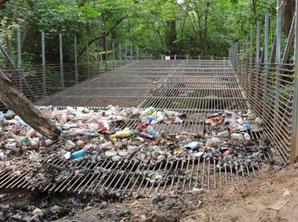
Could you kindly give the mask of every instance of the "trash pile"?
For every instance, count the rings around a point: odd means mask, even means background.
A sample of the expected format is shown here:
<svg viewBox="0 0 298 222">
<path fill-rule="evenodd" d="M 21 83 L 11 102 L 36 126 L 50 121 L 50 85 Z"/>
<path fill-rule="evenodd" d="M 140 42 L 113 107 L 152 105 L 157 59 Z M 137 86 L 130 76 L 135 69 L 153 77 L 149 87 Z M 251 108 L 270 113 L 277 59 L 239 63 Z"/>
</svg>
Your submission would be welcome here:
<svg viewBox="0 0 298 222">
<path fill-rule="evenodd" d="M 236 166 L 240 163 L 250 165 L 262 161 L 264 152 L 269 152 L 269 145 L 265 141 L 252 139 L 252 133 L 260 133 L 263 129 L 264 122 L 248 109 L 247 113 L 228 111 L 206 115 L 205 120 L 205 132 L 192 133 L 182 132 L 175 134 L 167 133 L 159 130 L 161 124 L 171 125 L 184 124 L 189 117 L 184 113 L 165 110 L 158 110 L 152 107 L 146 109 L 136 108 L 120 108 L 112 106 L 102 110 L 93 110 L 82 107 L 75 108 L 69 107 L 62 109 L 50 106 L 41 108 L 45 116 L 49 117 L 62 130 L 60 141 L 52 141 L 43 137 L 11 111 L 0 113 L 0 130 L 1 134 L 0 151 L 0 164 L 15 157 L 22 157 L 35 161 L 50 157 L 65 159 L 71 161 L 85 158 L 95 162 L 108 159 L 114 161 L 127 160 L 133 158 L 141 161 L 154 163 L 168 159 L 173 160 L 190 156 L 208 158 L 221 164 L 229 163 Z M 124 127 L 129 125 L 135 128 Z"/>
</svg>

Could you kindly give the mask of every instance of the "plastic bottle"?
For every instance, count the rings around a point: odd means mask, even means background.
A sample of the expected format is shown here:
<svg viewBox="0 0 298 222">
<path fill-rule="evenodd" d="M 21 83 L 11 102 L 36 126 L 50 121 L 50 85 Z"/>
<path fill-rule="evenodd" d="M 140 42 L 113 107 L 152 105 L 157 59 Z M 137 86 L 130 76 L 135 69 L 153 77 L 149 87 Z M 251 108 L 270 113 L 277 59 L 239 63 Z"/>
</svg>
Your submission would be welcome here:
<svg viewBox="0 0 298 222">
<path fill-rule="evenodd" d="M 148 116 L 147 119 L 148 122 L 152 122 L 157 120 L 157 117 L 152 116 Z"/>
<path fill-rule="evenodd" d="M 227 130 L 225 131 L 219 132 L 217 135 L 217 137 L 221 137 L 222 138 L 230 136 L 229 135 L 229 131 Z"/>
<path fill-rule="evenodd" d="M 183 146 L 185 147 L 183 148 L 194 150 L 192 149 L 197 149 L 200 143 L 197 141 L 192 141 L 187 144 Z"/>
<path fill-rule="evenodd" d="M 71 155 L 71 159 L 76 160 L 74 159 L 79 159 L 84 157 L 88 154 L 87 153 L 84 149 L 81 149 L 81 150 L 73 152 Z"/>
<path fill-rule="evenodd" d="M 21 119 L 17 119 L 16 122 L 17 125 L 21 127 L 29 127 L 32 128 L 30 126 Z"/>
<path fill-rule="evenodd" d="M 156 109 L 154 107 L 150 107 L 146 109 L 141 113 L 141 116 L 149 116 L 154 114 L 155 112 L 156 114 Z"/>
<path fill-rule="evenodd" d="M 158 131 L 155 126 L 148 126 L 147 129 L 147 133 L 153 137 L 156 138 L 158 138 L 160 135 Z"/>
<path fill-rule="evenodd" d="M 244 133 L 244 139 L 248 141 L 251 139 L 250 135 L 248 133 Z"/>
<path fill-rule="evenodd" d="M 10 120 L 14 118 L 15 117 L 15 113 L 13 111 L 9 110 L 4 114 L 4 118 L 7 120 Z"/>
<path fill-rule="evenodd" d="M 4 115 L 0 110 L 0 124 L 3 123 L 4 119 Z"/>
<path fill-rule="evenodd" d="M 149 134 L 145 132 L 141 132 L 140 135 L 142 138 L 151 139 L 149 140 L 154 140 L 155 138 Z"/>
<path fill-rule="evenodd" d="M 132 134 L 132 132 L 130 131 L 119 131 L 117 132 L 113 135 L 117 138 L 127 138 L 131 136 Z"/>
<path fill-rule="evenodd" d="M 234 133 L 231 134 L 231 139 L 236 140 L 242 140 L 244 138 L 242 134 Z"/>
<path fill-rule="evenodd" d="M 248 123 L 247 123 L 243 125 L 245 130 L 251 130 L 252 129 L 252 125 Z"/>
</svg>

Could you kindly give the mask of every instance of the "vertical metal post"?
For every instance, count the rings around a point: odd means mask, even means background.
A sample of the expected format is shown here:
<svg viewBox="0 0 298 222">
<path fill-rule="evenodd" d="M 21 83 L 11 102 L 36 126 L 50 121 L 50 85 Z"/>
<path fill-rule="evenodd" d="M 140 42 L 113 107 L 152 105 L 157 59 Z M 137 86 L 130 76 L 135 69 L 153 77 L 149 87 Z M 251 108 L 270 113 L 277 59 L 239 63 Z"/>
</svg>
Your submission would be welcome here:
<svg viewBox="0 0 298 222">
<path fill-rule="evenodd" d="M 44 32 L 41 32 L 41 43 L 42 59 L 42 82 L 43 94 L 45 95 L 47 94 L 46 83 L 46 65 L 45 48 L 45 37 Z"/>
<path fill-rule="evenodd" d="M 177 59 L 177 55 L 175 53 L 174 58 L 175 61 Z"/>
<path fill-rule="evenodd" d="M 127 42 L 125 40 L 125 62 L 127 62 Z"/>
<path fill-rule="evenodd" d="M 99 56 L 100 46 L 100 42 L 98 39 L 96 46 L 96 59 L 97 73 L 101 72 L 100 71 L 100 64 L 99 60 L 100 54 Z"/>
<path fill-rule="evenodd" d="M 294 162 L 297 158 L 298 154 L 298 19 L 296 19 L 295 22 L 295 71 L 294 90 L 293 107 L 292 126 L 291 146 L 290 158 L 290 162 Z M 296 0 L 296 10 L 295 15 L 296 13 L 296 18 L 298 18 L 298 0 Z"/>
<path fill-rule="evenodd" d="M 132 63 L 133 55 L 133 46 L 131 42 L 130 44 L 130 60 Z"/>
<path fill-rule="evenodd" d="M 264 60 L 265 70 L 264 87 L 263 102 L 263 106 L 265 106 L 267 97 L 267 93 L 268 77 L 269 66 L 268 62 L 269 56 L 269 22 L 270 22 L 269 20 L 270 18 L 268 13 L 266 13 L 265 18 L 265 30 L 264 47 Z"/>
<path fill-rule="evenodd" d="M 231 63 L 231 48 L 229 48 L 228 57 L 229 55 L 229 60 Z"/>
<path fill-rule="evenodd" d="M 21 70 L 20 72 L 21 66 L 21 62 L 22 64 L 21 57 L 22 52 L 21 47 L 21 38 L 20 27 L 18 24 L 16 27 L 17 46 L 17 61 L 18 77 L 18 85 L 20 90 L 22 91 L 23 89 L 22 74 Z"/>
<path fill-rule="evenodd" d="M 89 51 L 89 46 L 88 41 L 86 47 L 86 52 L 87 66 L 87 73 L 89 80 L 90 78 L 90 60 L 89 53 L 90 49 Z"/>
<path fill-rule="evenodd" d="M 63 42 L 62 35 L 63 34 L 59 33 L 59 44 L 60 60 L 60 72 L 61 86 L 63 90 L 64 88 L 64 79 L 63 64 Z"/>
<path fill-rule="evenodd" d="M 21 52 L 22 54 L 21 50 L 22 52 L 21 47 L 21 39 L 20 26 L 18 25 L 16 26 L 17 42 L 17 68 L 20 69 L 22 61 L 21 60 Z"/>
<path fill-rule="evenodd" d="M 254 83 L 255 88 L 254 93 L 255 93 L 255 97 L 256 101 L 258 99 L 259 83 L 260 65 L 260 47 L 261 29 L 261 22 L 259 21 L 257 21 L 257 27 L 256 44 L 256 55 L 255 64 L 256 70 L 255 81 L 255 85 Z"/>
<path fill-rule="evenodd" d="M 282 22 L 282 9 L 281 4 L 282 6 L 282 0 L 277 0 L 277 20 L 276 39 L 276 79 L 275 84 L 276 82 L 275 93 L 275 100 L 274 98 L 275 104 L 275 109 L 274 107 L 275 113 L 275 119 L 274 117 L 275 126 L 279 124 L 278 121 L 279 105 L 280 81 L 280 77 L 281 57 L 281 42 Z"/>
<path fill-rule="evenodd" d="M 235 45 L 235 63 L 237 66 L 238 62 L 238 58 L 239 46 L 237 42 Z"/>
<path fill-rule="evenodd" d="M 136 50 L 136 54 L 137 58 L 135 59 L 139 60 L 139 48 L 137 46 Z"/>
<path fill-rule="evenodd" d="M 118 51 L 119 55 L 119 60 L 122 61 L 122 52 L 121 43 L 119 43 L 119 53 Z"/>
<path fill-rule="evenodd" d="M 106 73 L 108 70 L 108 59 L 107 44 L 107 39 L 105 35 L 105 69 Z"/>
<path fill-rule="evenodd" d="M 115 54 L 114 49 L 115 51 L 114 42 L 113 40 L 112 45 L 112 69 L 116 68 L 115 67 Z"/>
<path fill-rule="evenodd" d="M 249 45 L 250 53 L 249 62 L 251 65 L 252 67 L 253 61 L 253 30 L 251 27 L 250 34 L 250 40 Z"/>
<path fill-rule="evenodd" d="M 186 60 L 190 59 L 189 58 L 189 55 L 187 53 Z"/>
<path fill-rule="evenodd" d="M 211 60 L 214 60 L 214 56 L 212 54 L 211 56 Z"/>
<path fill-rule="evenodd" d="M 78 71 L 78 63 L 77 48 L 77 37 L 75 33 L 74 40 L 74 54 L 75 70 L 75 81 L 77 84 L 79 80 Z"/>
</svg>

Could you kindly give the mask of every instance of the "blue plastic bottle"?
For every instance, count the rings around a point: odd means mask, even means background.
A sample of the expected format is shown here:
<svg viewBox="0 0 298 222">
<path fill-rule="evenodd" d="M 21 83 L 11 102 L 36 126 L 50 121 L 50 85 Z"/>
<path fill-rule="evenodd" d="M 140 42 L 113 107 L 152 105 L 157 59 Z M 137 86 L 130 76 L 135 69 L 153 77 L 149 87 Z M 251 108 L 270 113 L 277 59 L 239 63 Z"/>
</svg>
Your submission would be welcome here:
<svg viewBox="0 0 298 222">
<path fill-rule="evenodd" d="M 85 157 L 87 155 L 86 151 L 82 149 L 83 150 L 76 151 L 71 154 L 71 159 L 76 160 L 74 159 L 79 159 Z"/>
</svg>

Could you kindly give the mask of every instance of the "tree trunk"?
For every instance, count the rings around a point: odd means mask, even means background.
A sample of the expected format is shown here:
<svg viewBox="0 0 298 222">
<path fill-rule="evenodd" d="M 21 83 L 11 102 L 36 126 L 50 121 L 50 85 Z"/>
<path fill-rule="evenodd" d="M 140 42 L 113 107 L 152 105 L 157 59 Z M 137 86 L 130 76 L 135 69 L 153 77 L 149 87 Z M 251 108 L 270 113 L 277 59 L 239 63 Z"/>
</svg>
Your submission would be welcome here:
<svg viewBox="0 0 298 222">
<path fill-rule="evenodd" d="M 6 2 L 8 2 L 8 0 L 0 0 L 0 10 L 3 10 L 5 7 Z"/>
<path fill-rule="evenodd" d="M 258 21 L 257 16 L 257 0 L 252 0 L 251 9 L 252 9 L 252 13 L 254 18 L 255 24 L 257 24 L 257 19 Z"/>
<path fill-rule="evenodd" d="M 286 0 L 286 2 L 284 12 L 284 16 L 285 20 L 284 18 L 285 29 L 284 32 L 285 30 L 285 35 L 288 36 L 291 28 L 292 20 L 293 17 L 295 12 L 295 0 Z"/>
<path fill-rule="evenodd" d="M 204 56 L 208 55 L 207 54 L 208 48 L 207 33 L 208 35 L 208 15 L 210 3 L 209 0 L 208 0 L 206 4 L 205 18 L 204 31 Z"/>
<path fill-rule="evenodd" d="M 172 20 L 167 22 L 167 26 L 166 41 L 167 52 L 171 55 L 173 55 L 177 53 L 176 50 L 176 42 L 175 44 L 176 38 L 176 20 Z"/>
<path fill-rule="evenodd" d="M 284 52 L 282 60 L 282 64 L 286 64 L 289 60 L 289 57 L 290 51 L 293 45 L 294 41 L 295 33 L 294 34 L 296 16 L 294 14 L 292 21 L 291 28 L 290 26 L 290 31 L 288 35 L 286 46 Z"/>
<path fill-rule="evenodd" d="M 7 78 L 0 69 L 0 101 L 6 106 L 12 110 L 18 115 L 28 124 L 38 132 L 48 138 L 53 140 L 57 140 L 60 134 L 60 132 L 54 124 L 50 120 L 43 116 L 41 112 L 35 107 L 33 105 L 26 97 L 13 86 L 11 80 Z"/>
</svg>

